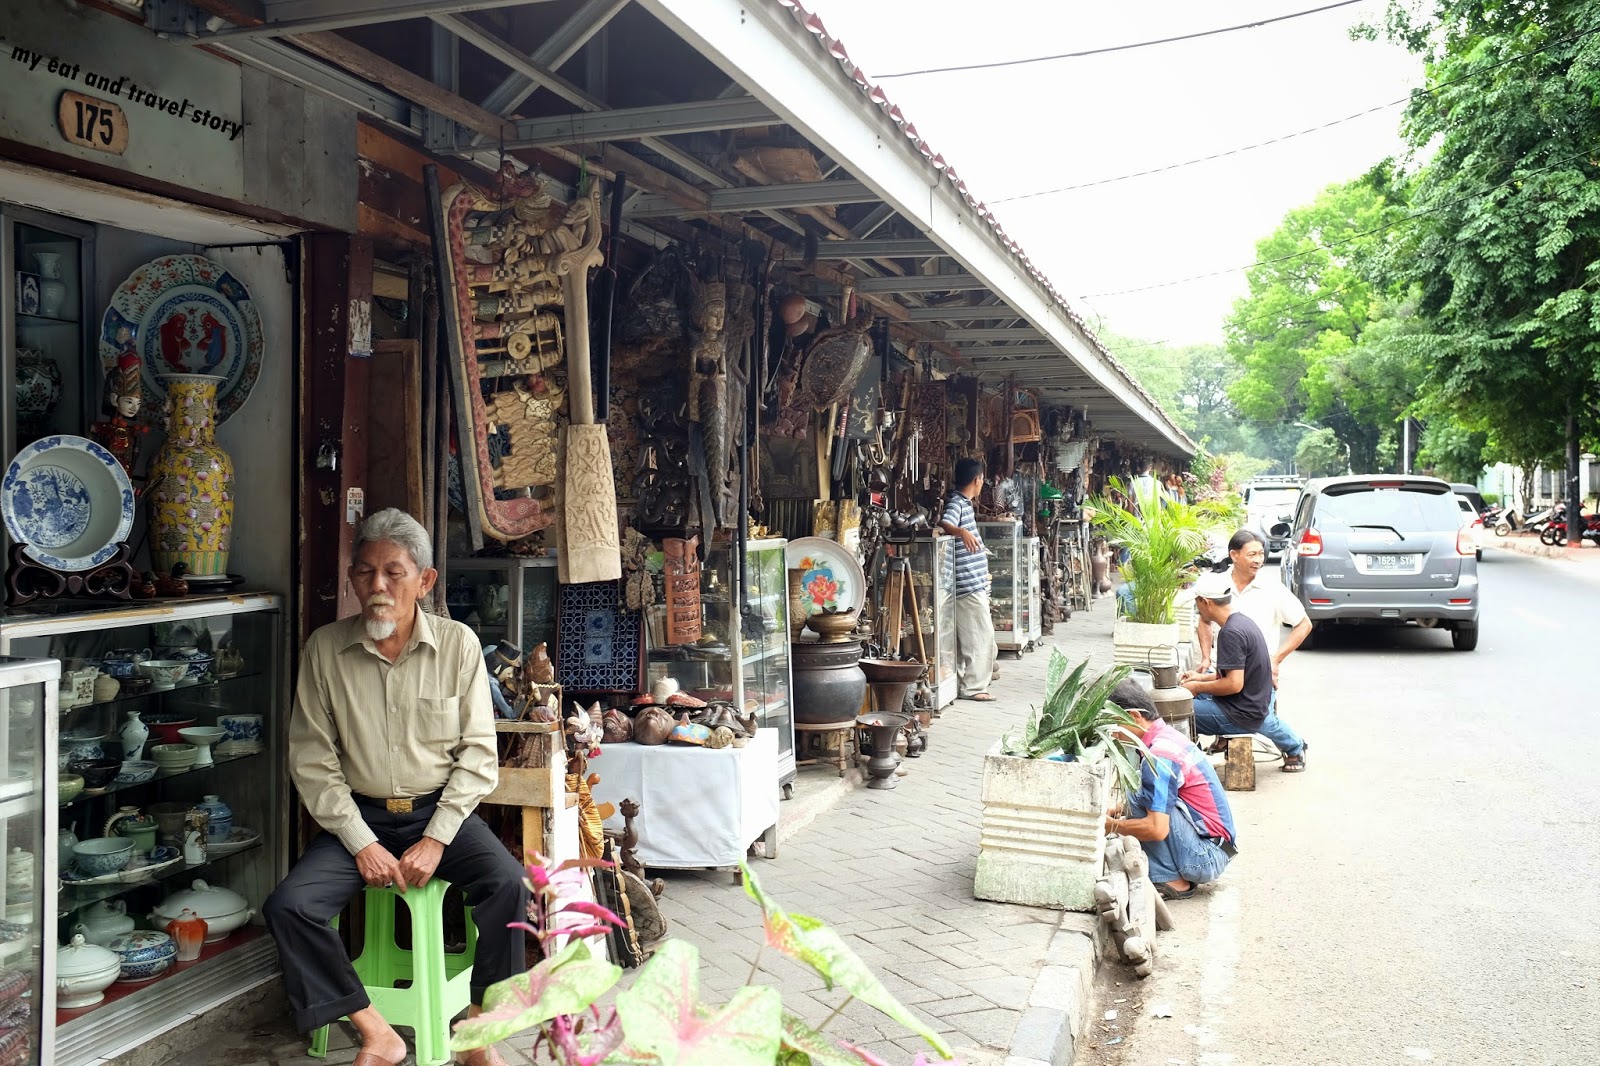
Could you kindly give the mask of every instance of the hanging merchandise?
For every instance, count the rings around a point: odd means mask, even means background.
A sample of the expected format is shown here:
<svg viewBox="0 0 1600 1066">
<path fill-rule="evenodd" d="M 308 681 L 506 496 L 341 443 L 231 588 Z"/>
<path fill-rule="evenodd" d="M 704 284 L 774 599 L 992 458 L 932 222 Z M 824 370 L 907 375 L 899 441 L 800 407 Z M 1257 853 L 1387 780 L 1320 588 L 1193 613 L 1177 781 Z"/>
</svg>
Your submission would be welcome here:
<svg viewBox="0 0 1600 1066">
<path fill-rule="evenodd" d="M 814 410 L 825 408 L 848 398 L 867 367 L 874 350 L 868 331 L 873 321 L 872 316 L 863 314 L 843 325 L 824 331 L 806 352 L 800 366 L 797 401 Z"/>
<path fill-rule="evenodd" d="M 702 632 L 701 585 L 701 571 L 698 536 L 686 539 L 668 538 L 662 541 L 666 595 L 666 628 L 665 643 L 669 645 L 691 644 L 699 640 Z"/>
</svg>

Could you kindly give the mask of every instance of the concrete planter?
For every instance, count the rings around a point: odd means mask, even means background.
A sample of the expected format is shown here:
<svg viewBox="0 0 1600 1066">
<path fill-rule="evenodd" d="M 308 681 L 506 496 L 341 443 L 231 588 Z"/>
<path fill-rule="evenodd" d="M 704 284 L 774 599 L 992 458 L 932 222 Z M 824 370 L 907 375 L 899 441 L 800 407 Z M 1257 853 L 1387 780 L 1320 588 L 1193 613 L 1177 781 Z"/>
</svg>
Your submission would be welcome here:
<svg viewBox="0 0 1600 1066">
<path fill-rule="evenodd" d="M 1179 623 L 1159 624 L 1138 623 L 1119 618 L 1113 627 L 1114 660 L 1115 664 L 1146 665 L 1176 665 L 1176 646 L 1181 638 Z"/>
<path fill-rule="evenodd" d="M 982 792 L 983 811 L 974 892 L 979 899 L 1081 911 L 1094 910 L 1094 884 L 1101 875 L 1105 849 L 1103 822 L 1109 797 L 1110 763 L 1103 758 L 1092 763 L 1028 759 L 1002 755 L 998 741 L 986 756 Z"/>
</svg>

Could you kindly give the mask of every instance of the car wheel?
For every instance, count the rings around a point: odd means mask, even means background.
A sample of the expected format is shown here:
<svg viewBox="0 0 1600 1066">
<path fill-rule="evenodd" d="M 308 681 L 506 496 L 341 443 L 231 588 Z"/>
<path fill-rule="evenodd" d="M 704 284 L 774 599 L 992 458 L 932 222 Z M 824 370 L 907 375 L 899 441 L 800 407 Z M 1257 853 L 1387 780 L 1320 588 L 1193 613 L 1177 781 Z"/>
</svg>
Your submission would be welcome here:
<svg viewBox="0 0 1600 1066">
<path fill-rule="evenodd" d="M 1471 628 L 1457 628 L 1452 631 L 1452 640 L 1454 649 L 1458 651 L 1473 651 L 1478 647 L 1479 629 L 1475 626 Z"/>
</svg>

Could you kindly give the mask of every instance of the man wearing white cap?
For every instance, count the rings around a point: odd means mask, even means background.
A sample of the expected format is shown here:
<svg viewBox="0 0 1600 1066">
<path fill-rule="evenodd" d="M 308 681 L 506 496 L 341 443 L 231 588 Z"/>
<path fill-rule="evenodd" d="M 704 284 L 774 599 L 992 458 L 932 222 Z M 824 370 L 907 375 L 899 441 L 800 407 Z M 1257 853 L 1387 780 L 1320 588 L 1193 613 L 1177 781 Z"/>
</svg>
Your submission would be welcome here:
<svg viewBox="0 0 1600 1066">
<path fill-rule="evenodd" d="M 1186 672 L 1181 681 L 1194 696 L 1194 724 L 1198 733 L 1213 735 L 1256 733 L 1267 737 L 1284 753 L 1284 772 L 1303 772 L 1307 744 L 1275 714 L 1273 661 L 1260 627 L 1249 618 L 1233 609 L 1234 584 L 1227 574 L 1206 573 L 1194 586 L 1196 609 L 1204 623 L 1218 625 L 1213 673 Z"/>
</svg>

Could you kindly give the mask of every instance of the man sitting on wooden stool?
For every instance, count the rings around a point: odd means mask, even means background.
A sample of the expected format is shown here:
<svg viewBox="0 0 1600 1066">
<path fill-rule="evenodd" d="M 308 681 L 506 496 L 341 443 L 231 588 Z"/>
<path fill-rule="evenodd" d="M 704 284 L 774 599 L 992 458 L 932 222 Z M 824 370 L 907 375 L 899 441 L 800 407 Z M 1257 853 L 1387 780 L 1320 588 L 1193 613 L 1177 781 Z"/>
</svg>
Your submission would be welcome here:
<svg viewBox="0 0 1600 1066">
<path fill-rule="evenodd" d="M 308 1032 L 348 1015 L 362 1042 L 353 1066 L 397 1066 L 408 1055 L 404 1041 L 372 1005 L 331 921 L 363 887 L 421 888 L 438 875 L 462 889 L 479 931 L 471 980 L 471 1013 L 478 1013 L 485 988 L 524 971 L 524 932 L 508 924 L 527 920 L 526 872 L 473 810 L 498 782 L 498 763 L 493 713 L 480 643 L 468 625 L 423 613 L 419 603 L 437 580 L 429 534 L 413 517 L 391 507 L 369 517 L 358 532 L 349 576 L 363 613 L 316 629 L 304 647 L 288 737 L 290 774 L 309 812 L 322 829 L 263 906 L 267 926 L 278 943 L 285 988 L 296 1028 Z M 467 1053 L 458 1060 L 476 1066 L 504 1066 L 493 1047 Z"/>
<path fill-rule="evenodd" d="M 1196 885 L 1216 881 L 1236 851 L 1236 836 L 1230 805 L 1211 764 L 1187 736 L 1166 724 L 1148 694 L 1135 682 L 1126 679 L 1113 690 L 1108 699 L 1128 713 L 1150 757 L 1142 760 L 1140 790 L 1129 798 L 1126 809 L 1115 811 L 1105 819 L 1106 832 L 1128 835 L 1139 841 L 1149 863 L 1149 875 L 1159 894 L 1168 900 L 1192 897 Z"/>
<path fill-rule="evenodd" d="M 1180 681 L 1194 696 L 1194 722 L 1197 733 L 1218 737 L 1233 734 L 1263 734 L 1284 754 L 1283 772 L 1303 772 L 1307 744 L 1275 714 L 1273 663 L 1262 631 L 1251 619 L 1233 609 L 1234 582 L 1227 574 L 1204 573 L 1194 587 L 1196 610 L 1203 622 L 1218 625 L 1214 671 L 1207 673 L 1187 672 Z"/>
</svg>

